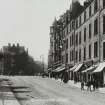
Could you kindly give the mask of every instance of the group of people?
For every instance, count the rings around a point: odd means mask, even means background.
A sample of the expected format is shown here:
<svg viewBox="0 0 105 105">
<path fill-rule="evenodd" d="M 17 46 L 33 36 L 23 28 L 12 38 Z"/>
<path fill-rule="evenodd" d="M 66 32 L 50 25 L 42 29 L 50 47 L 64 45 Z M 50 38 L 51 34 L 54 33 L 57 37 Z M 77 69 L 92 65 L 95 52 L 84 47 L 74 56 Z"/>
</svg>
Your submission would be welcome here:
<svg viewBox="0 0 105 105">
<path fill-rule="evenodd" d="M 88 92 L 89 91 L 93 91 L 91 90 L 95 91 L 98 87 L 98 83 L 97 80 L 93 80 L 95 81 L 89 81 L 86 83 L 83 81 L 81 81 L 81 90 L 85 90 L 84 89 L 85 84 L 87 87 Z M 92 88 L 93 86 L 93 90 Z"/>
</svg>

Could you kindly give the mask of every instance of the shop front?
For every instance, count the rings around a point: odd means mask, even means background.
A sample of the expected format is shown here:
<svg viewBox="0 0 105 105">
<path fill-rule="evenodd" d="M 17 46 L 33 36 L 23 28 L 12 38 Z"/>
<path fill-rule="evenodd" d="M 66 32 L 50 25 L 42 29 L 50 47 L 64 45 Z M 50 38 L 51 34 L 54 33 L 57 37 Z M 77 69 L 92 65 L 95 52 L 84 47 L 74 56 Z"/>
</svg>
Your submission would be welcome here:
<svg viewBox="0 0 105 105">
<path fill-rule="evenodd" d="M 80 82 L 82 78 L 82 74 L 81 71 L 83 70 L 84 66 L 83 62 L 82 64 L 78 64 L 78 65 L 74 71 L 73 70 L 74 76 L 74 81 L 76 82 Z"/>
<path fill-rule="evenodd" d="M 92 65 L 94 66 L 91 66 L 83 71 L 82 70 L 83 78 L 84 82 L 86 83 L 90 81 L 93 81 L 92 73 L 97 67 L 97 65 Z"/>
<path fill-rule="evenodd" d="M 94 79 L 97 81 L 98 86 L 103 86 L 101 87 L 105 86 L 105 62 L 101 62 L 103 63 L 100 63 L 96 69 L 94 70 L 92 74 Z"/>
</svg>

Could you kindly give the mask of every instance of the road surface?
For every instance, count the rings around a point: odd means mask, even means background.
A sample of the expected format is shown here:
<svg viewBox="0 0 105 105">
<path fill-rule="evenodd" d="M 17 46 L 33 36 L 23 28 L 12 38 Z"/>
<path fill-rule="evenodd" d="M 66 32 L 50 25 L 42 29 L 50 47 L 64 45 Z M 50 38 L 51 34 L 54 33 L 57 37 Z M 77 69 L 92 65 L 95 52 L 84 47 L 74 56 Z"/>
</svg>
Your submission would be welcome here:
<svg viewBox="0 0 105 105">
<path fill-rule="evenodd" d="M 11 90 L 14 94 L 14 95 L 17 99 L 20 105 L 105 105 L 105 94 L 102 94 L 98 92 L 91 92 L 84 90 L 86 91 L 82 91 L 78 88 L 73 87 L 67 84 L 65 84 L 61 82 L 57 81 L 53 79 L 38 77 L 30 76 L 32 77 L 24 76 L 14 76 L 12 77 L 5 77 L 7 78 L 11 81 L 10 84 Z"/>
</svg>

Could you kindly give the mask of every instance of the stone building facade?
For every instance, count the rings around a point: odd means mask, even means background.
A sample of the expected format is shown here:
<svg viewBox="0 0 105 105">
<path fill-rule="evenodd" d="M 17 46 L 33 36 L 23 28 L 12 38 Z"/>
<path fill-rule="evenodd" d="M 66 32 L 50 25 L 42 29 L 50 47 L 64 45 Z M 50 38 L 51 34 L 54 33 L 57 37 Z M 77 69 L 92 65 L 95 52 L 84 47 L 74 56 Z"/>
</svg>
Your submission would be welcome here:
<svg viewBox="0 0 105 105">
<path fill-rule="evenodd" d="M 50 58 L 49 63 L 52 60 L 53 63 L 49 64 L 49 68 L 55 65 L 52 64 L 59 62 L 62 64 L 60 65 L 65 65 L 66 68 L 69 68 L 76 65 L 84 63 L 91 62 L 93 63 L 89 65 L 96 64 L 97 64 L 101 62 L 104 62 L 105 58 L 105 0 L 87 0 L 84 2 L 84 6 L 81 6 L 77 1 L 72 3 L 72 5 L 70 9 L 65 12 L 61 17 L 60 15 L 60 19 L 56 20 L 56 22 L 51 26 L 53 26 L 52 30 L 53 30 L 50 35 L 50 45 L 52 45 L 52 47 L 50 47 Z M 59 24 L 61 28 L 60 27 L 60 31 L 57 31 L 56 29 L 56 33 L 54 32 L 55 28 L 54 27 L 58 24 L 55 23 L 60 23 L 59 22 L 62 24 Z M 59 59 L 55 60 L 54 56 L 57 56 L 58 58 Z M 55 37 L 56 36 L 57 39 L 56 40 Z M 56 46 L 57 41 L 58 43 Z M 56 65 L 55 70 L 57 67 Z M 58 41 L 57 38 L 58 39 L 60 40 Z M 59 32 L 59 34 L 57 34 L 58 33 Z M 60 49 L 60 53 L 59 51 Z M 57 52 L 58 50 L 58 54 Z M 60 56 L 60 60 L 59 58 Z"/>
</svg>

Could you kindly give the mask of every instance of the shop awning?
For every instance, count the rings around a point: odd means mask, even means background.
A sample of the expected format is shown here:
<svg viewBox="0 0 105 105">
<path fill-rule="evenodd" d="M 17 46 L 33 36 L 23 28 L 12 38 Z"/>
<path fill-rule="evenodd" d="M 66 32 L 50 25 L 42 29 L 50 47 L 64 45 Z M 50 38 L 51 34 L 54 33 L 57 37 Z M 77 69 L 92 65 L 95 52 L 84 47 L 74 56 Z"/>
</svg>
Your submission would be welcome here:
<svg viewBox="0 0 105 105">
<path fill-rule="evenodd" d="M 65 70 L 65 67 L 61 67 L 61 68 L 56 71 L 59 72 Z"/>
<path fill-rule="evenodd" d="M 57 70 L 61 68 L 59 67 L 55 69 L 51 72 L 56 72 L 59 71 Z"/>
<path fill-rule="evenodd" d="M 96 69 L 97 65 L 93 65 L 95 66 L 92 66 L 83 71 L 82 72 L 82 73 L 91 72 Z"/>
<path fill-rule="evenodd" d="M 84 64 L 79 64 L 74 71 L 74 72 L 78 72 L 83 65 Z"/>
<path fill-rule="evenodd" d="M 75 66 L 69 69 L 68 71 L 74 71 L 78 65 L 75 65 Z"/>
<path fill-rule="evenodd" d="M 51 68 L 46 69 L 49 71 L 50 71 L 53 69 Z"/>
<path fill-rule="evenodd" d="M 65 67 L 64 66 L 62 67 L 63 66 L 59 67 L 52 71 L 55 72 L 59 72 L 65 70 Z"/>
<path fill-rule="evenodd" d="M 97 68 L 92 72 L 95 73 L 103 71 L 103 70 L 105 67 L 105 62 L 101 63 L 100 63 Z"/>
</svg>

